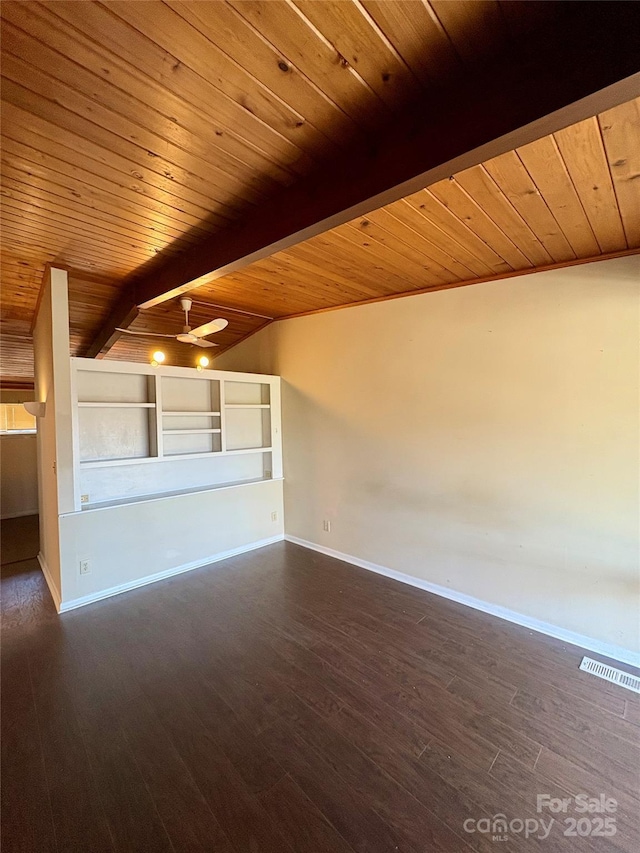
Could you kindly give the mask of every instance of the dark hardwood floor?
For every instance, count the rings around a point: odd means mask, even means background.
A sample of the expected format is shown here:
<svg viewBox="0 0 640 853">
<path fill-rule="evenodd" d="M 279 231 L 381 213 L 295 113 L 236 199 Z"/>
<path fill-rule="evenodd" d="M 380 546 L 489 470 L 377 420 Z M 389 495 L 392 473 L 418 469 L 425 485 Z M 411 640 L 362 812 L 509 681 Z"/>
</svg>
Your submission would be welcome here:
<svg viewBox="0 0 640 853">
<path fill-rule="evenodd" d="M 2 577 L 2 846 L 4 853 L 101 853 L 105 851 L 214 851 L 218 853 L 426 853 L 430 851 L 639 851 L 640 697 L 579 671 L 581 650 L 290 544 L 276 544 L 58 617 L 28 541 L 36 528 L 21 520 L 3 523 L 6 556 Z M 538 794 L 559 798 L 605 795 L 618 803 L 614 813 L 536 812 Z M 567 818 L 581 819 L 577 833 L 598 829 L 598 818 L 615 817 L 615 836 L 565 835 Z M 505 842 L 480 829 L 497 813 L 515 822 Z M 546 839 L 543 826 L 526 840 L 523 826 L 556 818 Z"/>
</svg>

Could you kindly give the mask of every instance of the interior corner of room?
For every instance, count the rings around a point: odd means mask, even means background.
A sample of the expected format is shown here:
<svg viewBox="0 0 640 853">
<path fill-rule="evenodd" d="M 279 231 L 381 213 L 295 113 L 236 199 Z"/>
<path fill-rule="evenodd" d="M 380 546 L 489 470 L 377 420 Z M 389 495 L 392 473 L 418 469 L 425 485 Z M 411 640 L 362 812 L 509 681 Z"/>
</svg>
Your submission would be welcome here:
<svg viewBox="0 0 640 853">
<path fill-rule="evenodd" d="M 465 287 L 277 322 L 220 356 L 214 364 L 224 369 L 276 372 L 283 378 L 284 470 L 296 474 L 285 482 L 285 534 L 293 541 L 630 663 L 638 663 L 640 580 L 638 560 L 639 385 L 640 255 Z"/>
</svg>

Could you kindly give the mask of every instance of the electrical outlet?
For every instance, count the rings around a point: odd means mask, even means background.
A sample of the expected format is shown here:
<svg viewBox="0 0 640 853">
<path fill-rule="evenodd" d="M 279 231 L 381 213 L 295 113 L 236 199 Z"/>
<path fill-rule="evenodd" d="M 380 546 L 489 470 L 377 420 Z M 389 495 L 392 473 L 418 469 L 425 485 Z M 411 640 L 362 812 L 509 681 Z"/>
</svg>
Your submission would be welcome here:
<svg viewBox="0 0 640 853">
<path fill-rule="evenodd" d="M 271 518 L 272 522 L 277 522 L 278 520 L 278 515 L 277 511 L 275 511 L 271 513 Z"/>
<path fill-rule="evenodd" d="M 85 494 L 81 495 L 81 503 L 88 503 L 89 501 L 89 494 Z"/>
<path fill-rule="evenodd" d="M 90 573 L 90 561 L 88 560 L 81 560 L 80 563 L 80 574 L 86 574 Z"/>
<path fill-rule="evenodd" d="M 331 521 L 326 519 L 323 522 L 323 529 L 326 533 L 331 531 Z"/>
</svg>

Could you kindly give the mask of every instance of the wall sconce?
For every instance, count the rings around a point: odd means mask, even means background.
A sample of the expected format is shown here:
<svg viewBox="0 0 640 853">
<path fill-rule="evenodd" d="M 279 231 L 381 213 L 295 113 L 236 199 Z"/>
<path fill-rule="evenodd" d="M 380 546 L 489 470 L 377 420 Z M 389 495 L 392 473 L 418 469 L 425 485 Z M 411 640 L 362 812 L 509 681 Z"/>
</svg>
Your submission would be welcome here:
<svg viewBox="0 0 640 853">
<path fill-rule="evenodd" d="M 203 355 L 198 358 L 198 362 L 196 368 L 199 371 L 201 371 L 209 365 L 209 357 Z"/>
<path fill-rule="evenodd" d="M 151 367 L 158 367 L 164 362 L 166 357 L 164 352 L 158 350 L 153 353 L 151 363 Z"/>
<path fill-rule="evenodd" d="M 45 402 L 24 402 L 23 405 L 26 411 L 34 417 L 41 418 L 45 416 Z"/>
</svg>

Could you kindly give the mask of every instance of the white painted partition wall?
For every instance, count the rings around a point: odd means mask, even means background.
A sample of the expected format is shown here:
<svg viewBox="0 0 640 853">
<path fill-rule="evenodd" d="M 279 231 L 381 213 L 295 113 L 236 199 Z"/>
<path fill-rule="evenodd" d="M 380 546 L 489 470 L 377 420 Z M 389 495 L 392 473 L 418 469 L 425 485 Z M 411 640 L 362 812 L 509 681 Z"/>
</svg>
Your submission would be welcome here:
<svg viewBox="0 0 640 853">
<path fill-rule="evenodd" d="M 44 415 L 38 419 L 37 434 L 38 480 L 38 499 L 40 522 L 40 549 L 38 557 L 56 605 L 61 601 L 63 584 L 58 521 L 60 514 L 73 509 L 73 446 L 71 428 L 72 413 L 70 387 L 68 289 L 67 272 L 59 269 L 47 268 L 44 275 L 39 305 L 34 326 L 34 357 L 35 401 L 44 404 Z"/>
<path fill-rule="evenodd" d="M 36 323 L 36 400 L 45 403 L 45 416 L 41 418 L 39 463 L 41 530 L 40 562 L 58 610 L 62 612 L 283 538 L 282 456 L 279 377 L 220 371 L 212 371 L 70 358 L 66 272 L 51 270 Z"/>
<path fill-rule="evenodd" d="M 64 597 L 60 607 L 61 612 L 131 589 L 281 540 L 283 536 L 283 506 L 282 479 L 258 482 L 110 506 L 61 516 L 60 527 L 62 565 L 68 569 L 64 577 Z M 78 566 L 87 559 L 90 563 L 91 573 L 81 575 Z"/>
</svg>

